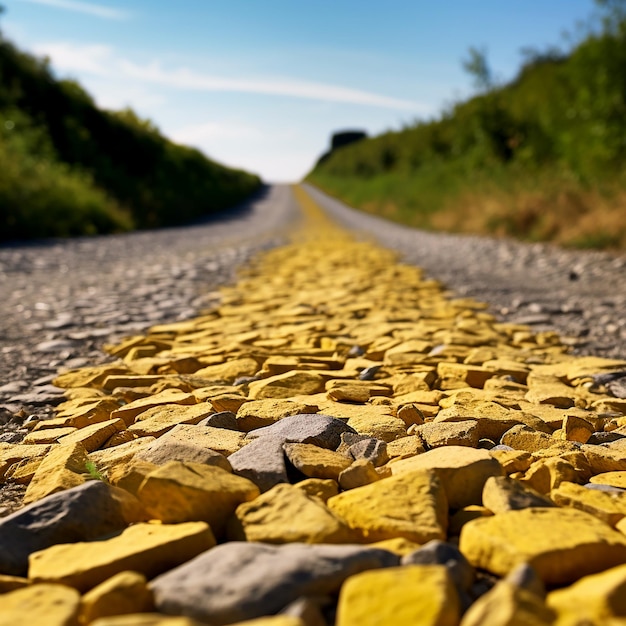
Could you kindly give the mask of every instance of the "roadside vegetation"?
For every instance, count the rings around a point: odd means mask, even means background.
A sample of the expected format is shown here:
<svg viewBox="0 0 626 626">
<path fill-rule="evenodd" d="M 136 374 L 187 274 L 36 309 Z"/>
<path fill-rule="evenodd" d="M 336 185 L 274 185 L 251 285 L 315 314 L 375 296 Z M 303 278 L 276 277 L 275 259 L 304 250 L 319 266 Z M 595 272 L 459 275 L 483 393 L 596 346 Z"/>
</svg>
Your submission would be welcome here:
<svg viewBox="0 0 626 626">
<path fill-rule="evenodd" d="M 308 175 L 307 180 L 351 205 L 400 222 L 427 229 L 505 235 L 533 241 L 551 241 L 571 247 L 626 249 L 626 3 L 618 0 L 596 0 L 599 13 L 587 23 L 576 44 L 567 53 L 555 48 L 544 51 L 529 50 L 515 80 L 505 85 L 495 84 L 485 52 L 472 48 L 463 65 L 475 80 L 477 94 L 467 101 L 456 103 L 434 120 L 418 122 L 398 132 L 391 132 L 337 149 Z"/>
<path fill-rule="evenodd" d="M 0 34 L 0 240 L 82 235 L 117 232 L 185 223 L 234 205 L 255 191 L 262 184 L 258 176 L 225 167 L 207 158 L 197 150 L 175 144 L 161 135 L 156 127 L 130 110 L 115 112 L 100 110 L 80 85 L 71 80 L 56 80 L 47 62 L 20 51 Z"/>
</svg>

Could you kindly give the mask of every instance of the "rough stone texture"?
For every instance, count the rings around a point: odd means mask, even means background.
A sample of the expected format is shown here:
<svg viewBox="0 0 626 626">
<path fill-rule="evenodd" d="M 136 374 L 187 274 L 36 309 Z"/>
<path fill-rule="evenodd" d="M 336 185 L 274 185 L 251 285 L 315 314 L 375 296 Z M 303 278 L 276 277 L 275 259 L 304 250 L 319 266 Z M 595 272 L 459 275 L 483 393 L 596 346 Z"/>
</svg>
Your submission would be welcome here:
<svg viewBox="0 0 626 626">
<path fill-rule="evenodd" d="M 341 589 L 338 606 L 336 626 L 412 626 L 416 624 L 427 626 L 458 626 L 460 611 L 458 595 L 447 569 L 443 566 L 412 565 L 404 567 L 365 572 L 351 577 Z"/>
<path fill-rule="evenodd" d="M 458 446 L 448 446 L 435 449 L 408 459 L 399 460 L 391 465 L 393 475 L 399 475 L 421 469 L 436 470 L 445 489 L 450 507 L 457 509 L 469 505 L 482 503 L 482 490 L 487 479 L 492 476 L 498 476 L 502 474 L 502 469 L 499 463 L 485 450 L 479 450 Z"/>
<path fill-rule="evenodd" d="M 80 618 L 83 623 L 90 623 L 99 618 L 118 615 L 149 612 L 154 609 L 152 595 L 147 586 L 147 581 L 145 575 L 132 571 L 123 571 L 90 590 L 81 599 Z"/>
<path fill-rule="evenodd" d="M 136 571 L 150 578 L 185 562 L 214 546 L 215 539 L 208 525 L 203 522 L 189 522 L 175 525 L 139 524 L 131 526 L 114 537 L 97 541 L 55 545 L 31 554 L 29 558 L 29 578 L 35 582 L 56 582 L 73 587 L 83 592 L 126 570 Z"/>
<path fill-rule="evenodd" d="M 290 543 L 294 542 L 309 543 L 352 543 L 358 540 L 358 534 L 351 530 L 341 518 L 335 515 L 317 498 L 306 494 L 303 490 L 289 484 L 281 484 L 274 487 L 253 501 L 239 505 L 229 526 L 229 539 L 273 543 Z"/>
<path fill-rule="evenodd" d="M 0 626 L 13 626 L 26 623 L 30 626 L 76 626 L 80 604 L 80 594 L 75 590 L 58 584 L 42 584 L 27 587 L 0 595 Z"/>
<path fill-rule="evenodd" d="M 221 537 L 227 521 L 239 504 L 252 500 L 259 495 L 259 488 L 249 480 L 239 476 L 235 476 L 221 468 L 201 464 L 172 461 L 149 473 L 138 489 L 137 496 L 151 516 L 166 523 L 176 523 L 192 521 L 206 521 L 216 535 Z"/>
<path fill-rule="evenodd" d="M 248 435 L 248 439 L 255 439 L 261 437 L 267 437 L 280 438 L 284 442 L 312 444 L 324 448 L 336 450 L 341 442 L 341 434 L 345 432 L 357 432 L 339 419 L 321 414 L 298 414 L 283 419 L 273 425 L 251 431 Z"/>
<path fill-rule="evenodd" d="M 352 459 L 337 452 L 316 446 L 311 444 L 291 443 L 286 443 L 283 447 L 286 457 L 292 465 L 306 476 L 310 478 L 333 479 L 337 480 L 340 473 L 351 465 Z"/>
<path fill-rule="evenodd" d="M 403 537 L 421 544 L 433 539 L 445 539 L 447 523 L 447 501 L 441 483 L 434 472 L 416 471 L 386 479 L 342 493 L 329 499 L 328 508 L 345 520 L 350 527 L 360 532 L 367 543 L 397 537 Z"/>
<path fill-rule="evenodd" d="M 460 539 L 460 549 L 473 565 L 503 576 L 521 563 L 526 562 L 532 566 L 546 584 L 565 584 L 576 580 L 584 575 L 598 572 L 624 562 L 626 558 L 626 537 L 588 513 L 572 509 L 548 508 L 531 509 L 512 511 L 468 522 L 462 529 Z"/>
<path fill-rule="evenodd" d="M 301 596 L 335 593 L 344 581 L 351 576 L 365 570 L 398 565 L 398 557 L 386 551 L 359 546 L 321 546 L 298 544 L 279 546 L 251 543 L 231 542 L 219 546 L 187 563 L 155 579 L 151 584 L 158 610 L 166 614 L 185 615 L 217 625 L 225 624 L 275 613 Z M 231 574 L 237 570 L 237 577 Z"/>
<path fill-rule="evenodd" d="M 523 509 L 533 507 L 550 507 L 554 506 L 553 501 L 538 492 L 516 480 L 503 476 L 487 478 L 483 490 L 483 505 L 494 513 L 501 513 L 506 511 Z"/>
<path fill-rule="evenodd" d="M 90 481 L 82 485 L 48 496 L 0 520 L 0 572 L 4 574 L 25 575 L 28 567 L 28 556 L 33 552 L 45 549 L 56 544 L 90 540 L 125 528 L 128 524 L 145 520 L 146 514 L 143 508 L 136 498 L 125 491 L 107 485 L 99 481 Z"/>
<path fill-rule="evenodd" d="M 235 474 L 247 478 L 257 485 L 263 493 L 279 483 L 289 482 L 285 462 L 283 449 L 284 441 L 282 437 L 264 436 L 252 441 L 230 456 L 229 461 Z"/>
</svg>

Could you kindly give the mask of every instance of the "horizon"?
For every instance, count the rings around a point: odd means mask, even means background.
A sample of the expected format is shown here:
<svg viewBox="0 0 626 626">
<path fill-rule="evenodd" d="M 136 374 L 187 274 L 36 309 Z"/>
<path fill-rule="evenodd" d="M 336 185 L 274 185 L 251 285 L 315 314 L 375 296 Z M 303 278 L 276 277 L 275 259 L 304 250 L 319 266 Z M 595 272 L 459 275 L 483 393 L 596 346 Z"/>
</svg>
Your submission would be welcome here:
<svg viewBox="0 0 626 626">
<path fill-rule="evenodd" d="M 537 0 L 506 4 L 485 0 L 475 7 L 453 0 L 442 6 L 415 6 L 407 0 L 393 0 L 383 10 L 371 1 L 344 0 L 340 6 L 328 7 L 277 0 L 251 6 L 242 0 L 206 5 L 197 0 L 186 0 L 175 7 L 161 0 L 149 4 L 146 0 L 132 2 L 79 2 L 72 0 L 0 0 L 6 9 L 0 21 L 1 32 L 23 50 L 49 58 L 55 77 L 76 79 L 102 108 L 117 110 L 130 106 L 140 117 L 150 119 L 166 137 L 197 148 L 219 163 L 260 174 L 265 182 L 292 182 L 301 179 L 329 146 L 332 133 L 348 129 L 364 130 L 370 136 L 438 116 L 446 107 L 473 94 L 471 79 L 460 66 L 470 46 L 486 49 L 492 70 L 500 83 L 513 79 L 522 63 L 521 48 L 568 47 L 561 33 L 593 14 L 592 0 L 555 0 L 546 8 Z"/>
</svg>

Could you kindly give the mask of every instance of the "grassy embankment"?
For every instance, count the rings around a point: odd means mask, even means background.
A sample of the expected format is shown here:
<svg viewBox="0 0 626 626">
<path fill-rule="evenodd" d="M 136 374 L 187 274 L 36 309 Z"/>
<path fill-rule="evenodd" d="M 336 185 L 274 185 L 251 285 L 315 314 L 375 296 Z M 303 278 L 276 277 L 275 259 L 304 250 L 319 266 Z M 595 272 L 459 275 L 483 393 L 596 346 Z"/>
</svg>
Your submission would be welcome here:
<svg viewBox="0 0 626 626">
<path fill-rule="evenodd" d="M 76 82 L 55 79 L 46 62 L 21 52 L 12 44 L 0 36 L 0 240 L 96 234 L 184 223 L 236 204 L 260 186 L 259 178 L 246 172 L 230 169 L 208 159 L 197 150 L 174 144 L 163 137 L 151 123 L 140 119 L 130 110 L 115 113 L 98 109 L 88 94 Z"/>
<path fill-rule="evenodd" d="M 527 240 L 550 241 L 573 247 L 626 249 L 626 14 L 615 8 L 568 55 L 553 51 L 528 58 L 514 81 L 502 86 L 493 86 L 484 57 L 474 51 L 468 67 L 482 88 L 478 96 L 453 106 L 436 120 L 418 123 L 399 132 L 391 132 L 338 149 L 308 175 L 307 180 L 353 206 L 410 225 L 430 229 L 512 236 Z"/>
</svg>

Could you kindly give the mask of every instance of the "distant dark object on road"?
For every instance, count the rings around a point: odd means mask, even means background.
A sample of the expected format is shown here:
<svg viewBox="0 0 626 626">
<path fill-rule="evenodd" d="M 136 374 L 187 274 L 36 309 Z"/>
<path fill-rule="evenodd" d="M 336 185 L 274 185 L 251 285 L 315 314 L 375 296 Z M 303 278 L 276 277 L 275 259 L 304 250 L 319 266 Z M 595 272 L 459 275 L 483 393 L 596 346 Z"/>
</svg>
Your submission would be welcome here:
<svg viewBox="0 0 626 626">
<path fill-rule="evenodd" d="M 360 130 L 345 130 L 343 131 L 335 132 L 331 137 L 331 145 L 330 149 L 319 157 L 317 164 L 318 165 L 330 157 L 331 154 L 336 150 L 340 148 L 367 138 L 367 132 Z"/>
</svg>

